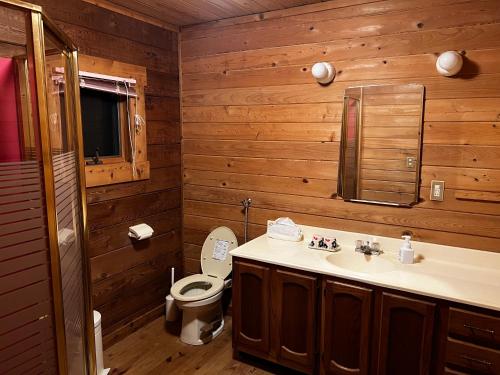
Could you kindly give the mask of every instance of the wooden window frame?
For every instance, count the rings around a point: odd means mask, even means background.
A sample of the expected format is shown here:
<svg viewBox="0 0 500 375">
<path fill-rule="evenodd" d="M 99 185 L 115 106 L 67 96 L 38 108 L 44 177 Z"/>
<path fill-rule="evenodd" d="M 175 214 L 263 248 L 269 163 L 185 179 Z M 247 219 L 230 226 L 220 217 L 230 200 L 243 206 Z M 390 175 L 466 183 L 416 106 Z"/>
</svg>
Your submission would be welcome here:
<svg viewBox="0 0 500 375">
<path fill-rule="evenodd" d="M 120 120 L 120 130 L 122 137 L 120 141 L 121 145 L 121 155 L 114 157 L 102 157 L 103 164 L 91 165 L 85 165 L 86 187 L 92 187 L 127 182 L 143 180 L 150 178 L 150 164 L 147 158 L 147 149 L 146 124 L 143 124 L 139 129 L 134 132 L 135 152 L 135 167 L 136 173 L 134 174 L 132 165 L 130 145 L 127 125 L 127 121 Z M 79 68 L 81 71 L 135 79 L 137 98 L 129 98 L 131 110 L 136 107 L 137 114 L 141 116 L 146 123 L 144 87 L 147 85 L 147 75 L 145 67 L 120 62 L 102 58 L 79 54 Z M 126 106 L 119 104 L 120 118 L 123 119 L 126 112 Z M 130 114 L 132 123 L 135 111 Z"/>
</svg>

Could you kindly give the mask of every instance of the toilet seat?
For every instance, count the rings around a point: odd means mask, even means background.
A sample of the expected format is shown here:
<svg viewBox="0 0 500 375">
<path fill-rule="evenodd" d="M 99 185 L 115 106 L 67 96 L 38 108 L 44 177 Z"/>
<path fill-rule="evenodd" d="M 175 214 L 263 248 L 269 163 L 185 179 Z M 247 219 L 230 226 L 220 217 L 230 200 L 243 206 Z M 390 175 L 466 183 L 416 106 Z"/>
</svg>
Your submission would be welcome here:
<svg viewBox="0 0 500 375">
<path fill-rule="evenodd" d="M 196 301 L 206 299 L 211 297 L 222 291 L 224 287 L 224 280 L 219 278 L 202 274 L 198 274 L 194 275 L 188 276 L 176 282 L 172 287 L 170 292 L 174 299 L 179 301 L 186 302 Z M 196 289 L 196 293 L 189 294 L 189 292 Z"/>
<path fill-rule="evenodd" d="M 224 289 L 224 280 L 232 272 L 232 258 L 229 252 L 238 246 L 237 239 L 233 231 L 226 227 L 218 227 L 208 235 L 203 245 L 201 253 L 201 262 L 202 274 L 191 275 L 176 282 L 171 288 L 170 292 L 173 298 L 178 301 L 185 302 L 199 301 L 210 298 L 220 292 Z"/>
</svg>

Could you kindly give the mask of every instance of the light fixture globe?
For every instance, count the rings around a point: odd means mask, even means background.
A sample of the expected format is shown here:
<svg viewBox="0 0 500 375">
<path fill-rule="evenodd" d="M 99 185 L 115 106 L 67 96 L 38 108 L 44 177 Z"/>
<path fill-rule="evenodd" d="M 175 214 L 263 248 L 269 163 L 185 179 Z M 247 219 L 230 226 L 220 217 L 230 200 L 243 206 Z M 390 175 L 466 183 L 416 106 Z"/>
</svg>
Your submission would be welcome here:
<svg viewBox="0 0 500 375">
<path fill-rule="evenodd" d="M 314 78 L 321 84 L 327 84 L 333 81 L 336 72 L 335 71 L 334 67 L 329 63 L 324 62 L 321 62 L 314 64 L 311 71 Z"/>
<path fill-rule="evenodd" d="M 459 73 L 463 65 L 463 59 L 461 55 L 455 51 L 448 51 L 441 54 L 438 58 L 436 62 L 436 68 L 439 74 L 449 77 L 449 76 L 453 76 Z"/>
</svg>

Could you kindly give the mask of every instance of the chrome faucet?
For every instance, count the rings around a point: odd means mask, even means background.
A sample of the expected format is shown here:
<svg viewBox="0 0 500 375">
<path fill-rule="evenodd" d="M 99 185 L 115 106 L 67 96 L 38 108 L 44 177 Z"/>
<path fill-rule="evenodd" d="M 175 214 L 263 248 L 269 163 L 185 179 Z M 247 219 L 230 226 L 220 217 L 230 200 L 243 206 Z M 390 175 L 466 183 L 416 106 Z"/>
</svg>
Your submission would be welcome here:
<svg viewBox="0 0 500 375">
<path fill-rule="evenodd" d="M 355 245 L 355 251 L 358 252 L 362 253 L 366 255 L 379 255 L 383 252 L 380 248 L 380 243 L 375 239 L 371 241 L 356 240 Z"/>
</svg>

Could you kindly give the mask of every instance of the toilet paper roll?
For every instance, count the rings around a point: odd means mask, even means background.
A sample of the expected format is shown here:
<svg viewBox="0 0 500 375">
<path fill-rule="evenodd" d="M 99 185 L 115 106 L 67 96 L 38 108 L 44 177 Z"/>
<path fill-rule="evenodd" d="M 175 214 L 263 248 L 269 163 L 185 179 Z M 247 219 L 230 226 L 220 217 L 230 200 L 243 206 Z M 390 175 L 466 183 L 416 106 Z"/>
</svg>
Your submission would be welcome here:
<svg viewBox="0 0 500 375">
<path fill-rule="evenodd" d="M 129 227 L 129 234 L 128 232 L 129 237 L 139 240 L 143 240 L 149 238 L 153 235 L 154 231 L 150 226 L 144 223 L 143 223 L 141 224 L 140 224 Z"/>
</svg>

